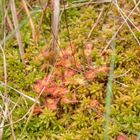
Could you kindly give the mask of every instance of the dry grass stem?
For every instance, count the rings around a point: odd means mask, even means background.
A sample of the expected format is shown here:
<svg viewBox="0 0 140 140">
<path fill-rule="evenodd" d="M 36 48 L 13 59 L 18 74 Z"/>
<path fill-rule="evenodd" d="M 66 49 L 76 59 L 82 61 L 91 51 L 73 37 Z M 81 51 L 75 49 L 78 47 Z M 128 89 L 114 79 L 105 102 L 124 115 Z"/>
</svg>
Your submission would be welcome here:
<svg viewBox="0 0 140 140">
<path fill-rule="evenodd" d="M 104 11 L 104 6 L 101 10 L 101 11 L 95 23 L 92 27 L 92 28 L 89 33 L 88 36 L 89 39 L 92 33 L 95 28 L 99 23 Z"/>
<path fill-rule="evenodd" d="M 34 102 L 35 102 L 37 101 L 33 98 L 29 96 L 28 96 L 25 94 L 16 89 L 12 87 L 7 85 L 7 87 L 15 91 L 21 95 L 22 96 Z M 3 86 L 4 84 L 1 80 L 0 82 Z M 36 102 L 39 103 L 39 101 Z"/>
<path fill-rule="evenodd" d="M 22 61 L 24 64 L 24 51 L 22 41 L 20 32 L 19 27 L 17 15 L 15 4 L 15 1 L 14 0 L 10 0 L 10 4 L 11 8 L 12 16 L 15 29 L 17 29 L 16 33 L 16 37 L 18 42 L 20 55 Z"/>
<path fill-rule="evenodd" d="M 118 10 L 118 11 L 124 20 L 132 34 L 136 40 L 139 46 L 140 46 L 140 42 L 139 39 L 138 39 L 133 31 L 127 21 L 128 19 L 130 21 L 128 17 L 125 18 L 121 11 L 120 12 L 120 8 L 117 2 L 117 1 L 113 4 L 115 4 Z"/>
<path fill-rule="evenodd" d="M 35 42 L 35 29 L 32 18 L 31 17 L 30 12 L 26 4 L 26 0 L 22 0 L 22 3 L 27 15 L 29 19 L 29 21 L 32 31 L 32 36 Z"/>
<path fill-rule="evenodd" d="M 112 37 L 108 42 L 104 49 L 102 50 L 101 55 L 107 50 L 110 44 L 114 39 L 116 37 L 120 30 L 126 22 L 130 16 L 131 16 L 134 11 L 138 6 L 140 4 L 140 0 L 131 11 L 127 17 L 124 21 L 119 27 L 117 31 L 116 31 Z"/>
</svg>

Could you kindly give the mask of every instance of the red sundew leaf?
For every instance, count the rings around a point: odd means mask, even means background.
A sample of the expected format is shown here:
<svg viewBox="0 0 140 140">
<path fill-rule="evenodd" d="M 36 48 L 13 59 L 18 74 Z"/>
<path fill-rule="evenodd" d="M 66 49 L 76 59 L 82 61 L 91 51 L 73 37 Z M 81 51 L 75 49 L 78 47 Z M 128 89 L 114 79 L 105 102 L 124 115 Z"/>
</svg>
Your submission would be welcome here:
<svg viewBox="0 0 140 140">
<path fill-rule="evenodd" d="M 50 93 L 51 95 L 54 91 L 55 93 L 56 87 L 54 86 L 52 87 L 46 87 L 44 91 L 47 95 L 47 92 L 49 94 Z"/>
<path fill-rule="evenodd" d="M 57 80 L 63 80 L 64 79 L 64 75 L 63 68 L 57 67 L 57 71 L 54 72 L 54 78 L 53 76 L 54 81 Z"/>
<path fill-rule="evenodd" d="M 68 59 L 68 57 L 71 57 L 75 54 L 76 50 L 75 46 L 73 44 L 69 46 L 64 50 L 63 51 L 63 55 L 62 56 L 63 58 Z"/>
<path fill-rule="evenodd" d="M 64 96 L 61 100 L 62 103 L 67 104 L 73 104 L 78 103 L 78 100 L 74 99 L 71 99 L 71 100 L 65 97 Z"/>
<path fill-rule="evenodd" d="M 132 140 L 138 140 L 138 137 L 135 135 L 133 135 L 131 139 Z"/>
<path fill-rule="evenodd" d="M 64 72 L 64 77 L 68 78 L 73 76 L 77 73 L 73 70 L 69 69 Z"/>
<path fill-rule="evenodd" d="M 65 94 L 69 92 L 70 91 L 66 88 L 59 87 L 56 89 L 55 90 L 52 94 L 52 97 L 55 98 L 61 97 Z"/>
<path fill-rule="evenodd" d="M 49 59 L 50 57 L 50 59 L 54 56 L 54 52 L 52 51 L 44 51 L 42 54 L 43 57 L 47 59 Z"/>
<path fill-rule="evenodd" d="M 85 49 L 90 50 L 92 51 L 93 47 L 93 44 L 89 43 L 88 42 L 85 46 Z"/>
<path fill-rule="evenodd" d="M 37 80 L 34 86 L 34 90 L 38 93 L 40 93 L 43 88 L 45 87 L 44 92 L 47 92 L 49 83 L 51 82 L 52 85 L 53 81 L 49 79 L 48 78 L 50 77 L 46 77 L 45 80 Z"/>
<path fill-rule="evenodd" d="M 50 84 L 54 84 L 54 82 L 51 76 L 51 79 L 50 77 L 50 73 L 49 75 L 45 77 L 42 81 L 42 85 L 45 86 L 49 85 Z"/>
<path fill-rule="evenodd" d="M 86 44 L 84 51 L 86 57 L 90 56 L 92 52 L 93 48 L 93 45 L 91 43 L 87 43 L 89 44 Z"/>
<path fill-rule="evenodd" d="M 64 67 L 66 68 L 70 68 L 71 67 L 73 63 L 72 63 L 71 59 L 67 59 L 66 61 L 65 59 L 65 63 Z"/>
<path fill-rule="evenodd" d="M 42 55 L 43 57 L 48 58 L 50 54 L 49 55 L 49 51 L 43 51 Z"/>
<path fill-rule="evenodd" d="M 64 94 L 69 92 L 67 88 L 61 87 L 54 82 L 52 80 L 52 83 L 45 82 L 45 79 L 44 81 L 38 80 L 35 85 L 34 88 L 37 93 L 39 93 L 43 88 L 44 87 L 45 87 L 44 92 L 43 90 L 42 96 L 47 97 L 49 95 L 51 95 L 53 98 L 62 97 Z"/>
<path fill-rule="evenodd" d="M 66 59 L 65 60 L 69 58 L 70 56 L 71 58 L 71 52 L 69 51 L 65 51 L 67 50 L 63 51 L 62 59 Z"/>
<path fill-rule="evenodd" d="M 89 80 L 95 80 L 96 76 L 95 71 L 93 70 L 88 70 L 87 72 L 86 70 L 85 77 Z"/>
<path fill-rule="evenodd" d="M 108 73 L 109 71 L 109 67 L 105 66 L 103 66 L 97 69 L 98 74 L 100 72 Z"/>
<path fill-rule="evenodd" d="M 78 62 L 76 62 L 76 68 L 77 70 L 81 70 L 82 68 L 81 64 Z"/>
<path fill-rule="evenodd" d="M 34 86 L 34 90 L 38 93 L 43 89 L 42 81 L 41 80 L 37 80 Z"/>
<path fill-rule="evenodd" d="M 55 99 L 49 98 L 47 99 L 46 100 L 46 104 L 45 104 L 47 108 L 51 109 L 52 110 L 56 110 L 58 107 L 58 103 L 60 99 L 59 98 Z"/>
<path fill-rule="evenodd" d="M 62 67 L 65 66 L 65 61 L 66 60 L 62 59 L 58 62 L 57 62 L 56 66 L 58 67 Z"/>
<path fill-rule="evenodd" d="M 44 111 L 43 110 L 41 107 L 35 107 L 33 111 L 33 114 L 39 115 L 40 114 Z"/>
<path fill-rule="evenodd" d="M 65 85 L 74 84 L 75 83 L 74 80 L 70 79 L 66 79 L 63 81 Z"/>
<path fill-rule="evenodd" d="M 119 137 L 118 135 L 116 140 L 128 140 L 128 137 L 124 134 L 120 134 Z"/>
<path fill-rule="evenodd" d="M 57 67 L 60 67 L 58 66 L 66 68 L 71 67 L 72 63 L 71 64 L 71 59 L 62 59 L 57 63 Z"/>
<path fill-rule="evenodd" d="M 76 48 L 74 44 L 69 45 L 68 47 L 72 53 L 76 53 Z"/>
<path fill-rule="evenodd" d="M 53 92 L 52 89 L 50 89 L 48 88 L 53 86 L 54 88 L 56 86 L 54 80 L 53 82 L 51 78 L 50 80 L 50 75 L 49 75 L 47 76 L 42 80 L 37 80 L 34 86 L 34 90 L 38 93 L 40 93 L 43 88 L 45 87 L 44 91 L 43 92 L 43 93 L 48 92 L 50 92 L 47 90 L 51 90 L 51 92 Z"/>
<path fill-rule="evenodd" d="M 92 100 L 89 105 L 90 108 L 98 108 L 99 106 L 99 102 L 96 100 Z"/>
<path fill-rule="evenodd" d="M 103 67 L 95 68 L 89 68 L 91 69 L 85 72 L 85 77 L 89 80 L 95 80 L 96 77 L 98 73 L 103 72 L 104 73 L 108 73 L 109 71 L 109 67 L 105 66 L 101 66 Z"/>
<path fill-rule="evenodd" d="M 76 77 L 67 77 L 69 78 L 65 79 L 64 84 L 67 85 L 81 85 L 79 86 L 85 85 L 86 82 L 84 77 L 78 76 L 80 77 L 76 76 L 78 77 L 74 76 Z"/>
<path fill-rule="evenodd" d="M 79 102 L 76 98 L 76 93 L 74 91 L 73 98 L 71 99 L 69 99 L 65 96 L 62 97 L 61 102 L 65 104 L 74 104 Z"/>
</svg>

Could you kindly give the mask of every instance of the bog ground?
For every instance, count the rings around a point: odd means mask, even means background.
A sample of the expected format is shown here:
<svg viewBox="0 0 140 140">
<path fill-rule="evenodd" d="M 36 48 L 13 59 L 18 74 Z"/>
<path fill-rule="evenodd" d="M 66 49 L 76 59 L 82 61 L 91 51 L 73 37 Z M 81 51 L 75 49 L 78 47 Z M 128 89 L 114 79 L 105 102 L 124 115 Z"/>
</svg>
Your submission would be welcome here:
<svg viewBox="0 0 140 140">
<path fill-rule="evenodd" d="M 140 46 L 140 0 L 114 0 L 110 1 L 104 0 L 73 0 L 61 1 L 60 6 L 60 11 L 54 6 L 56 1 L 43 0 L 41 1 L 34 0 L 26 1 L 28 0 L 17 1 L 12 0 L 8 1 L 2 0 L 0 3 L 1 10 L 0 23 L 0 90 L 0 139 L 5 140 L 140 140 Z M 53 19 L 54 15 L 58 16 Z"/>
</svg>

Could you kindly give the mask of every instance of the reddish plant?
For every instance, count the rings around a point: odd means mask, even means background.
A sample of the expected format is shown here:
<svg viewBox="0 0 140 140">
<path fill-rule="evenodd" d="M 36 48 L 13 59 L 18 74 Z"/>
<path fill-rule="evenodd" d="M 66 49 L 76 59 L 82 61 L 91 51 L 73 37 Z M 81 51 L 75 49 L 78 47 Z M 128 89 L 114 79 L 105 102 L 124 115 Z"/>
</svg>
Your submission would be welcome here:
<svg viewBox="0 0 140 140">
<path fill-rule="evenodd" d="M 128 139 L 127 135 L 123 134 L 119 134 L 121 135 L 117 136 L 117 140 L 128 140 Z"/>
<path fill-rule="evenodd" d="M 37 80 L 35 84 L 34 88 L 37 93 L 40 93 L 43 88 L 44 88 L 43 92 L 41 96 L 45 99 L 45 102 L 42 104 L 44 105 L 48 108 L 54 110 L 56 110 L 58 107 L 59 103 L 70 104 L 74 104 L 79 102 L 76 98 L 75 94 L 74 94 L 72 99 L 68 99 L 65 95 L 71 91 L 68 90 L 68 86 L 71 85 L 76 85 L 81 86 L 85 85 L 85 81 L 87 80 L 91 81 L 92 80 L 96 80 L 97 75 L 101 72 L 105 74 L 106 74 L 109 72 L 109 68 L 107 66 L 95 67 L 90 66 L 84 70 L 78 60 L 78 58 L 75 66 L 74 60 L 74 56 L 76 53 L 75 49 L 76 50 L 74 46 L 69 46 L 68 48 L 62 51 L 62 55 L 60 57 L 58 61 L 57 59 L 55 66 L 57 67 L 56 68 L 51 79 L 49 75 L 47 76 L 42 80 Z M 86 45 L 85 48 L 86 57 L 90 57 L 87 59 L 91 59 L 91 54 L 93 47 L 93 45 L 89 43 L 89 44 Z M 94 100 L 94 101 L 90 103 L 90 107 L 97 108 L 98 106 L 98 101 Z M 48 59 L 51 55 L 53 53 L 46 51 L 43 53 L 43 57 Z M 38 109 L 35 110 L 36 113 L 42 111 Z M 80 75 L 79 76 L 79 72 L 81 72 L 84 74 Z"/>
</svg>

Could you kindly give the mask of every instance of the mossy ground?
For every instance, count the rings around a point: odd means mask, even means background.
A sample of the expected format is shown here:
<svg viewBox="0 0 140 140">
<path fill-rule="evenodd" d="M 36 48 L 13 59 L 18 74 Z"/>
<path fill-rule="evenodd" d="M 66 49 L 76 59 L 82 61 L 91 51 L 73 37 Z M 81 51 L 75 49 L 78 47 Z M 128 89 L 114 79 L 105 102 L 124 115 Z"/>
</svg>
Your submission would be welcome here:
<svg viewBox="0 0 140 140">
<path fill-rule="evenodd" d="M 105 103 L 107 80 L 105 81 L 99 76 L 100 80 L 94 81 L 90 81 L 88 86 L 83 86 L 77 89 L 77 96 L 80 103 L 73 105 L 69 105 L 61 104 L 57 111 L 52 111 L 46 108 L 44 110 L 42 114 L 38 115 L 33 115 L 27 126 L 25 131 L 20 135 L 26 123 L 28 115 L 20 121 L 14 124 L 14 129 L 16 137 L 20 139 L 35 140 L 33 139 L 50 140 L 91 140 L 102 140 L 104 136 L 104 124 L 105 120 L 104 116 L 105 110 Z M 130 139 L 140 131 L 140 71 L 139 73 L 140 65 L 140 47 L 134 38 L 127 26 L 128 25 L 124 25 L 118 34 L 115 39 L 116 43 L 115 66 L 113 82 L 113 94 L 111 108 L 111 120 L 108 133 L 110 139 L 114 139 L 121 133 L 126 134 Z M 94 47 L 92 51 L 93 65 L 99 66 L 104 65 L 109 65 L 110 61 L 110 56 L 105 60 L 101 57 L 101 53 L 107 43 L 121 24 L 123 21 L 113 4 L 97 5 L 95 4 L 72 9 L 68 10 L 67 13 L 70 35 L 70 39 L 78 50 L 82 50 L 86 43 L 91 43 Z M 15 88 L 32 97 L 38 96 L 33 87 L 36 80 L 45 78 L 44 77 L 47 73 L 43 65 L 47 63 L 47 61 L 42 59 L 41 53 L 46 47 L 46 43 L 49 44 L 50 35 L 49 34 L 49 28 L 45 21 L 43 21 L 43 26 L 46 42 L 43 41 L 44 35 L 40 35 L 39 42 L 39 46 L 35 46 L 31 37 L 31 30 L 29 25 L 24 26 L 21 31 L 24 45 L 25 45 L 25 57 L 28 62 L 28 65 L 23 65 L 20 60 L 18 50 L 17 44 L 14 39 L 10 40 L 6 46 L 5 52 L 7 63 L 8 85 Z M 16 92 L 11 89 L 8 89 L 8 94 L 13 102 L 17 102 L 18 106 L 12 111 L 13 118 L 13 122 L 21 118 L 25 115 L 33 103 L 27 99 L 21 96 Z M 61 47 L 66 48 L 69 44 L 69 40 L 64 17 L 62 15 L 60 38 Z M 93 31 L 89 39 L 87 37 L 93 25 L 96 21 L 102 7 L 104 7 L 104 11 L 99 23 Z M 4 140 L 12 139 L 11 131 L 8 125 L 4 130 Z M 0 60 L 0 81 L 4 81 L 3 76 L 3 63 L 1 58 Z M 89 105 L 92 100 L 98 101 L 98 107 L 89 108 Z M 140 18 L 138 14 L 133 14 L 132 18 L 135 19 L 136 25 L 139 25 Z M 140 38 L 140 33 L 134 29 L 134 32 L 139 40 Z M 132 7 L 130 2 L 126 3 L 129 11 Z M 11 103 L 10 107 L 11 109 L 15 106 Z M 40 14 L 36 14 L 36 18 L 40 16 Z M 110 48 L 106 49 L 111 52 Z M 0 87 L 2 92 L 4 90 Z M 1 53 L 0 57 L 2 57 Z"/>
</svg>

